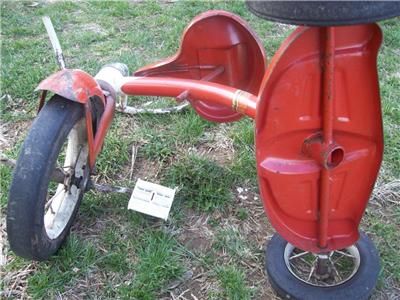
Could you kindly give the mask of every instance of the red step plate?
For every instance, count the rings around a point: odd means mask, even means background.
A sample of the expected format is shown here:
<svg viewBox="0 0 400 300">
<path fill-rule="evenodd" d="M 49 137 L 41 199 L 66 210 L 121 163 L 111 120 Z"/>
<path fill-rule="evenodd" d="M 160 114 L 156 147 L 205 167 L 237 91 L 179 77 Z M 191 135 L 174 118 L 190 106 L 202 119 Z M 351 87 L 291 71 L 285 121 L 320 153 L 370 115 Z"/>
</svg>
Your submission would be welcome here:
<svg viewBox="0 0 400 300">
<path fill-rule="evenodd" d="M 334 68 L 330 98 L 332 102 L 332 130 L 333 148 L 325 147 L 317 141 L 323 140 L 323 120 L 327 117 L 324 111 L 324 84 L 326 64 L 326 29 L 315 27 L 298 27 L 284 42 L 272 60 L 261 86 L 256 118 L 256 155 L 260 189 L 266 211 L 274 227 L 287 241 L 304 250 L 315 252 L 323 252 L 346 247 L 357 241 L 359 224 L 375 182 L 382 159 L 383 139 L 379 89 L 376 65 L 377 55 L 382 37 L 380 28 L 375 24 L 357 26 L 346 26 L 334 28 L 333 64 Z M 325 246 L 321 248 L 320 231 L 322 221 L 327 221 Z M 328 202 L 327 220 L 322 220 L 321 207 L 323 193 Z M 328 188 L 324 193 L 321 189 L 323 181 L 328 182 Z M 324 172 L 328 176 L 326 180 L 320 178 Z"/>
</svg>

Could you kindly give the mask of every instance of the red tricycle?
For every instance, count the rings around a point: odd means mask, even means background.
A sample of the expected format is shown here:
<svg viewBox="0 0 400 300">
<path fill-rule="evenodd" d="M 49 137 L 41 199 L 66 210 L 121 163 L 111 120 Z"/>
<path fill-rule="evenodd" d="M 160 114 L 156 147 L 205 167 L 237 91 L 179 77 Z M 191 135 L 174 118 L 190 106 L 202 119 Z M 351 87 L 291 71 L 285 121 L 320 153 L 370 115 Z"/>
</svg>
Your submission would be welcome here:
<svg viewBox="0 0 400 300">
<path fill-rule="evenodd" d="M 89 182 L 118 102 L 125 109 L 124 96 L 156 96 L 175 97 L 178 102 L 188 101 L 200 116 L 212 122 L 234 122 L 245 116 L 255 120 L 256 161 L 259 187 L 266 214 L 277 232 L 266 246 L 266 270 L 271 284 L 281 297 L 300 299 L 367 299 L 372 292 L 380 270 L 378 253 L 372 241 L 358 227 L 372 190 L 382 161 L 383 141 L 379 88 L 376 64 L 382 33 L 376 21 L 400 15 L 400 4 L 396 2 L 277 2 L 250 1 L 246 4 L 252 12 L 267 19 L 299 25 L 283 43 L 267 65 L 265 52 L 256 35 L 240 17 L 226 11 L 208 11 L 194 18 L 184 31 L 179 51 L 173 57 L 138 70 L 129 77 L 127 67 L 121 63 L 107 64 L 93 77 L 80 69 L 66 69 L 56 34 L 47 21 L 47 27 L 61 70 L 42 81 L 37 88 L 40 93 L 39 112 L 21 148 L 10 188 L 7 219 L 7 230 L 11 248 L 16 254 L 29 259 L 44 260 L 56 252 L 67 235 Z M 55 94 L 46 102 L 48 92 Z M 48 193 L 51 186 L 56 192 Z"/>
</svg>

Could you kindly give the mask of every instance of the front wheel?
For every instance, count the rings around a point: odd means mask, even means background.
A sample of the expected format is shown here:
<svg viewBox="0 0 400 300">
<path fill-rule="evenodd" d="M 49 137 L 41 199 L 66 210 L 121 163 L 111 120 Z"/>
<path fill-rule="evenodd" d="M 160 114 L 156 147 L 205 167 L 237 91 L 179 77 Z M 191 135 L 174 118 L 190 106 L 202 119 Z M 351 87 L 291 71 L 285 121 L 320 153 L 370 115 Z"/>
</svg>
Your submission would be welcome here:
<svg viewBox="0 0 400 300">
<path fill-rule="evenodd" d="M 319 255 L 309 252 L 300 250 L 286 241 L 276 233 L 267 245 L 266 254 L 266 269 L 271 285 L 281 298 L 290 299 L 352 299 L 356 300 L 369 298 L 376 284 L 380 270 L 379 255 L 372 241 L 364 233 L 360 233 L 360 238 L 356 244 L 347 248 Z"/>
<path fill-rule="evenodd" d="M 88 147 L 83 105 L 73 102 L 56 95 L 45 105 L 34 122 L 22 146 L 14 172 L 9 194 L 7 217 L 7 232 L 11 249 L 18 255 L 29 259 L 44 260 L 56 252 L 66 237 L 75 216 L 84 193 L 89 176 L 88 155 Z"/>
</svg>

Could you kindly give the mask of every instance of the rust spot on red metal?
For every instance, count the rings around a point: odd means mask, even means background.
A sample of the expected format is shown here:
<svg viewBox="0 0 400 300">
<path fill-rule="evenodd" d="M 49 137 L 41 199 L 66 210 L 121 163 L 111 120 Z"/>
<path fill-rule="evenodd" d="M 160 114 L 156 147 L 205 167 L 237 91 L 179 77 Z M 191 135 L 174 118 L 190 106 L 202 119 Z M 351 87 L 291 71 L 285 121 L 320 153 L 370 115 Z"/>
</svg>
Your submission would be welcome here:
<svg viewBox="0 0 400 300">
<path fill-rule="evenodd" d="M 321 174 L 319 194 L 318 242 L 318 246 L 322 249 L 327 248 L 328 238 L 328 230 L 329 212 L 331 205 L 331 175 L 330 168 L 328 168 L 328 160 L 330 156 L 328 149 L 333 147 L 334 142 L 333 137 L 334 102 L 335 84 L 335 27 L 326 27 L 324 28 L 320 28 L 320 32 L 325 39 L 320 43 L 323 53 L 322 63 L 324 67 L 322 74 L 323 79 L 322 84 L 323 95 L 322 96 L 322 127 L 324 168 L 321 169 Z"/>
<path fill-rule="evenodd" d="M 91 170 L 92 170 L 95 164 L 96 157 L 95 153 L 94 138 L 93 125 L 92 114 L 92 110 L 90 101 L 89 101 L 84 104 L 87 133 L 88 144 L 89 152 L 89 165 Z"/>
<path fill-rule="evenodd" d="M 256 115 L 256 153 L 260 190 L 266 211 L 274 227 L 285 239 L 297 247 L 311 252 L 323 252 L 343 248 L 355 243 L 358 238 L 358 226 L 376 179 L 382 158 L 383 145 L 379 90 L 376 63 L 377 54 L 381 41 L 381 32 L 376 23 L 356 26 L 343 26 L 334 28 L 299 27 L 287 38 L 271 61 L 261 86 Z"/>
<path fill-rule="evenodd" d="M 115 100 L 111 96 L 107 96 L 106 99 L 106 105 L 103 113 L 100 120 L 99 124 L 94 140 L 94 145 L 93 164 L 91 167 L 94 167 L 94 161 L 98 154 L 100 153 L 105 137 L 113 119 L 115 110 Z"/>
<path fill-rule="evenodd" d="M 89 164 L 91 169 L 94 169 L 96 159 L 101 150 L 107 131 L 111 124 L 112 120 L 114 116 L 115 108 L 115 100 L 111 96 L 107 96 L 104 111 L 99 122 L 97 130 L 95 136 L 92 127 L 93 122 L 92 119 L 92 110 L 90 101 L 85 104 L 85 111 L 86 123 L 88 135 L 89 159 Z"/>
<path fill-rule="evenodd" d="M 89 152 L 89 161 L 90 169 L 94 167 L 96 158 L 101 149 L 105 136 L 114 115 L 115 105 L 115 100 L 109 96 L 106 99 L 102 90 L 94 78 L 84 71 L 76 69 L 65 69 L 51 75 L 40 83 L 36 90 L 50 91 L 63 97 L 69 100 L 78 102 L 83 104 L 85 109 L 85 113 Z M 101 101 L 104 106 L 104 112 L 101 117 L 95 136 L 94 135 L 93 129 L 91 101 L 95 96 Z"/>
<path fill-rule="evenodd" d="M 45 90 L 44 90 L 40 92 L 39 98 L 39 102 L 38 111 L 37 110 L 38 114 L 43 107 L 45 103 L 45 100 L 47 95 L 47 91 Z"/>
<path fill-rule="evenodd" d="M 237 16 L 228 12 L 215 10 L 206 12 L 194 18 L 184 31 L 181 44 L 177 54 L 168 59 L 140 69 L 134 73 L 135 76 L 158 77 L 208 81 L 232 87 L 257 95 L 266 66 L 266 57 L 261 43 L 247 23 Z M 217 122 L 226 122 L 238 120 L 247 109 L 241 105 L 239 112 L 234 110 L 229 106 L 210 101 L 206 98 L 193 94 L 189 89 L 190 101 L 195 110 L 205 119 Z"/>
<path fill-rule="evenodd" d="M 237 90 L 234 95 L 232 101 L 232 109 L 242 114 L 246 114 L 249 110 L 249 106 L 251 107 L 254 102 L 255 105 L 254 101 L 250 101 L 253 103 L 249 103 L 249 101 L 254 96 L 246 92 L 241 90 Z M 254 115 L 252 115 L 252 118 L 254 118 Z"/>
<path fill-rule="evenodd" d="M 255 95 L 242 91 L 241 97 L 237 97 L 237 89 L 220 84 L 195 80 L 173 78 L 153 77 L 128 77 L 125 82 L 121 87 L 122 92 L 129 95 L 144 95 L 161 96 L 176 97 L 187 91 L 188 95 L 190 101 L 196 101 L 192 99 L 204 99 L 210 105 L 218 105 L 222 107 L 228 107 L 232 109 L 234 98 L 241 103 L 237 103 L 237 108 L 241 115 L 246 115 L 254 119 L 255 118 L 257 98 Z"/>
<path fill-rule="evenodd" d="M 329 170 L 333 168 L 338 166 L 342 160 L 344 155 L 344 151 L 342 147 L 336 143 L 326 144 L 323 141 L 323 136 L 322 132 L 319 132 L 305 139 L 303 144 L 302 151 L 305 155 L 313 159 L 323 168 Z"/>
<path fill-rule="evenodd" d="M 82 103 L 86 103 L 91 97 L 96 96 L 101 100 L 104 105 L 105 101 L 104 96 L 100 87 L 92 76 L 85 72 L 81 70 L 75 69 L 64 69 L 60 71 L 53 74 L 47 78 L 42 81 L 34 91 L 43 90 L 50 91 L 63 97 L 70 100 Z"/>
</svg>

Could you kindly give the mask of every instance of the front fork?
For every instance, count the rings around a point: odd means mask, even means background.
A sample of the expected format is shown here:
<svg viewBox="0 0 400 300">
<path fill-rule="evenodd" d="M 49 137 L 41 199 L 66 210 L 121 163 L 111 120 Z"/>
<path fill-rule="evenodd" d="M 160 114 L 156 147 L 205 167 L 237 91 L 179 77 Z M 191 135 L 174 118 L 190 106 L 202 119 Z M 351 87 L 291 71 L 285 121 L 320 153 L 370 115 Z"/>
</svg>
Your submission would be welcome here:
<svg viewBox="0 0 400 300">
<path fill-rule="evenodd" d="M 92 105 L 90 101 L 84 104 L 87 133 L 88 140 L 89 154 L 89 164 L 91 171 L 94 167 L 97 156 L 101 150 L 107 131 L 109 127 L 114 116 L 115 106 L 115 100 L 109 95 L 106 96 L 106 104 L 102 115 L 99 122 L 98 127 L 94 134 L 93 129 Z"/>
<path fill-rule="evenodd" d="M 116 83 L 120 82 L 121 78 L 127 75 L 128 71 L 126 66 L 121 64 L 113 64 L 104 66 L 94 78 L 88 74 L 80 70 L 65 69 L 53 74 L 41 82 L 36 90 L 42 90 L 39 101 L 39 112 L 43 106 L 48 91 L 63 97 L 67 101 L 77 102 L 83 105 L 86 123 L 89 153 L 89 168 L 93 170 L 97 156 L 100 152 L 106 135 L 115 113 L 116 99 L 119 89 Z"/>
<path fill-rule="evenodd" d="M 128 75 L 128 68 L 125 64 L 117 63 L 113 63 L 105 66 L 98 72 L 94 78 L 103 90 L 105 99 L 104 113 L 102 114 L 95 133 L 93 131 L 93 112 L 92 105 L 90 101 L 85 102 L 85 110 L 86 124 L 88 132 L 89 159 L 89 163 L 91 170 L 94 168 L 96 159 L 101 150 L 105 137 L 113 119 L 115 111 L 116 101 L 119 94 L 119 83 L 123 77 Z"/>
</svg>

